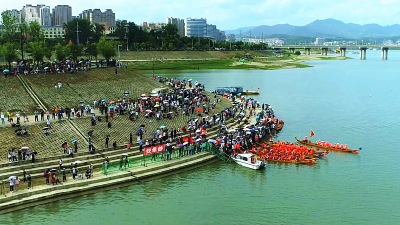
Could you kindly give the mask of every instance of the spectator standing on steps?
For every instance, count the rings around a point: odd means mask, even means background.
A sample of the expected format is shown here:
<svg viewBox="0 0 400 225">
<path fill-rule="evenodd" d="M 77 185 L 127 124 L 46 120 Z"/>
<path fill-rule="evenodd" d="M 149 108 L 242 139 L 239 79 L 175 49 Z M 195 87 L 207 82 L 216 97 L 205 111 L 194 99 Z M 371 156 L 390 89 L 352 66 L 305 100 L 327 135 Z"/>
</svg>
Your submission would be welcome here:
<svg viewBox="0 0 400 225">
<path fill-rule="evenodd" d="M 39 114 L 37 110 L 34 112 L 34 119 L 35 117 L 34 121 L 37 122 L 38 122 L 38 114 Z"/>
</svg>

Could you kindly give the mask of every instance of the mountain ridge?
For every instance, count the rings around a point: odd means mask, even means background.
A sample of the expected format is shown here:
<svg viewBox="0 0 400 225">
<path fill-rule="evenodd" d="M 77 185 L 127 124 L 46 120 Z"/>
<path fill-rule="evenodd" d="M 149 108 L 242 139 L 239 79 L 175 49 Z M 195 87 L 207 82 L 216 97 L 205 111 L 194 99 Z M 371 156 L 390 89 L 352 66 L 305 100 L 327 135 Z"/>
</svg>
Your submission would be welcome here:
<svg viewBox="0 0 400 225">
<path fill-rule="evenodd" d="M 400 36 L 400 24 L 396 24 L 384 26 L 376 24 L 369 24 L 361 25 L 353 23 L 345 23 L 339 20 L 329 18 L 322 20 L 316 20 L 303 26 L 298 26 L 287 24 L 278 24 L 270 26 L 268 25 L 262 25 L 254 27 L 247 27 L 239 28 L 242 32 L 242 37 L 249 37 L 251 32 L 251 37 L 260 37 L 263 35 L 274 35 L 279 34 L 309 37 L 316 37 L 335 38 L 339 37 L 346 38 L 377 37 Z M 227 35 L 233 34 L 237 35 L 239 30 L 239 29 L 226 31 Z"/>
</svg>

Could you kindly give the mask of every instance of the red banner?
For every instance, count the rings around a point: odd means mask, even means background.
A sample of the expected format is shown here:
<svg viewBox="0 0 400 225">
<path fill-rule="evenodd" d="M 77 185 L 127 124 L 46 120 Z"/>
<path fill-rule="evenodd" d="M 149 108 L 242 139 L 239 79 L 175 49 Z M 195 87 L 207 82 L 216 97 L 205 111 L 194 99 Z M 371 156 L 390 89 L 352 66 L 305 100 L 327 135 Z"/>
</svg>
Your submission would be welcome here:
<svg viewBox="0 0 400 225">
<path fill-rule="evenodd" d="M 165 145 L 156 145 L 158 146 L 149 147 L 145 147 L 144 150 L 143 155 L 149 155 L 165 152 Z"/>
</svg>

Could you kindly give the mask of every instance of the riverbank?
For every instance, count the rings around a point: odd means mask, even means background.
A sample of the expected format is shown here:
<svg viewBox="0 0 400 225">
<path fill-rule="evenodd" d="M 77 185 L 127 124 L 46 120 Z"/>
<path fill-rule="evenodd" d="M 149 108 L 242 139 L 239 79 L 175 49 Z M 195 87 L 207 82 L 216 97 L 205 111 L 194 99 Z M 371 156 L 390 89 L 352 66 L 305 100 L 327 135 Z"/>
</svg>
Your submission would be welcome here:
<svg viewBox="0 0 400 225">
<path fill-rule="evenodd" d="M 205 69 L 238 69 L 247 70 L 251 69 L 264 70 L 289 69 L 294 68 L 305 68 L 312 67 L 303 63 L 307 61 L 318 60 L 342 60 L 351 59 L 348 57 L 332 56 L 310 55 L 304 55 L 296 56 L 292 55 L 292 56 L 271 57 L 263 56 L 256 57 L 244 61 L 237 58 L 224 58 L 222 59 L 218 58 L 196 59 L 169 59 L 143 60 L 122 60 L 122 64 L 128 64 L 128 68 L 131 70 L 182 70 Z"/>
</svg>

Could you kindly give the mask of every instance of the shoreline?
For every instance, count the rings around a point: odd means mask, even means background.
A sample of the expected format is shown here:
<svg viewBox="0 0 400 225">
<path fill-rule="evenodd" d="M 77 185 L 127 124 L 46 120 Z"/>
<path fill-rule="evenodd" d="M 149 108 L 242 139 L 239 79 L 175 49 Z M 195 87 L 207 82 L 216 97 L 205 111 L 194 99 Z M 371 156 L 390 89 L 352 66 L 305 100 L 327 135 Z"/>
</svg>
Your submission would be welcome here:
<svg viewBox="0 0 400 225">
<path fill-rule="evenodd" d="M 123 67 L 127 65 L 130 70 L 190 70 L 196 69 L 198 70 L 207 69 L 230 69 L 253 70 L 253 69 L 260 70 L 273 70 L 282 69 L 305 68 L 313 67 L 303 63 L 316 60 L 342 60 L 353 59 L 349 57 L 333 56 L 309 55 L 302 55 L 298 56 L 278 57 L 255 57 L 246 61 L 242 61 L 238 58 L 223 59 L 217 58 L 191 59 L 174 59 L 140 60 L 126 60 L 128 59 L 121 60 Z"/>
</svg>

